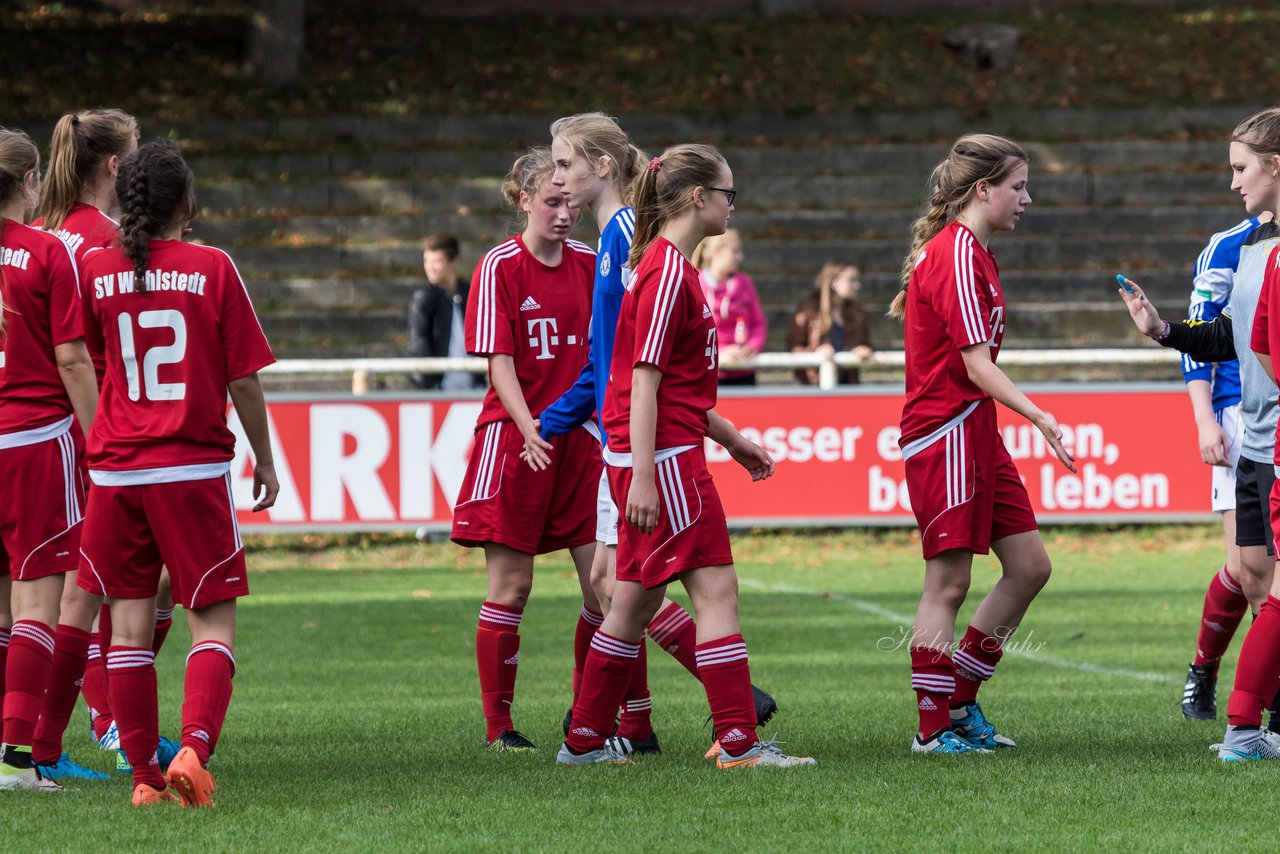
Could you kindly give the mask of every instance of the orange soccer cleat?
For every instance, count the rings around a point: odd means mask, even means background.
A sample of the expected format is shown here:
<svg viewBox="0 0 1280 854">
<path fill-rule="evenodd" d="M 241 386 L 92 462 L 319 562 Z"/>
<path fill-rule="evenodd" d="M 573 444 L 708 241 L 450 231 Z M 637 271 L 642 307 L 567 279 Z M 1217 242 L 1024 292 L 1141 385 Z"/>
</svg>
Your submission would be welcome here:
<svg viewBox="0 0 1280 854">
<path fill-rule="evenodd" d="M 217 788 L 216 782 L 190 747 L 182 747 L 169 766 L 166 776 L 169 785 L 180 796 L 183 807 L 215 807 L 211 796 Z"/>
<path fill-rule="evenodd" d="M 171 802 L 177 802 L 179 799 L 170 788 L 156 789 L 147 783 L 140 783 L 133 789 L 132 802 L 133 807 L 151 806 Z"/>
</svg>

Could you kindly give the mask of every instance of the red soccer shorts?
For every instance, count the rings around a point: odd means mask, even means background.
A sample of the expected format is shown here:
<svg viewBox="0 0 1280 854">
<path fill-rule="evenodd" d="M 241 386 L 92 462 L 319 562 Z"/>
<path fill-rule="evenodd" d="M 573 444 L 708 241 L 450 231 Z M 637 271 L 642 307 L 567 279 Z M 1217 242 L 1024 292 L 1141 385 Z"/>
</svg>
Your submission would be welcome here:
<svg viewBox="0 0 1280 854">
<path fill-rule="evenodd" d="M 703 449 L 697 447 L 664 460 L 656 465 L 656 482 L 659 498 L 659 519 L 653 533 L 646 535 L 625 519 L 626 502 L 633 476 L 633 468 L 610 465 L 606 468 L 612 493 L 622 516 L 619 520 L 616 578 L 620 581 L 637 582 L 650 589 L 666 584 L 681 573 L 706 566 L 732 565 L 733 561 L 725 513 L 707 466 Z"/>
<path fill-rule="evenodd" d="M 244 552 L 234 511 L 229 475 L 201 480 L 126 486 L 94 486 L 90 493 L 83 537 L 78 585 L 92 593 L 118 599 L 145 599 L 155 595 L 162 567 L 168 566 L 175 601 L 190 610 L 249 594 Z"/>
<path fill-rule="evenodd" d="M 473 548 L 492 541 L 528 554 L 542 554 L 595 543 L 597 487 L 602 467 L 599 444 L 586 430 L 576 429 L 552 439 L 551 465 L 541 472 L 535 471 L 519 456 L 524 446 L 523 436 L 511 420 L 485 424 L 477 429 L 468 467 L 454 509 L 451 538 L 457 544 Z"/>
<path fill-rule="evenodd" d="M 928 443 L 910 443 L 904 450 L 906 480 L 912 508 L 920 528 L 923 555 L 926 560 L 950 549 L 965 549 L 978 554 L 988 554 L 992 542 L 1014 534 L 1035 530 L 1038 526 L 1024 484 L 1003 443 L 996 424 L 994 400 L 985 399 L 965 418 L 930 436 Z"/>
<path fill-rule="evenodd" d="M 0 509 L 0 576 L 9 575 L 15 580 L 30 581 L 75 570 L 78 566 L 86 492 L 82 466 L 83 452 L 83 434 L 73 419 L 69 430 L 35 443 L 0 449 L 0 487 L 3 491 Z"/>
</svg>

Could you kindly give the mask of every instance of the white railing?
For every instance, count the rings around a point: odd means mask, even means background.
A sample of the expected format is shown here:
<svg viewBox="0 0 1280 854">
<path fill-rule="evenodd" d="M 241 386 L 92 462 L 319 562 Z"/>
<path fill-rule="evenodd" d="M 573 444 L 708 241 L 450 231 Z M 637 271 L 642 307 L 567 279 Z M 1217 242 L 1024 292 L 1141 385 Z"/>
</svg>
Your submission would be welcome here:
<svg viewBox="0 0 1280 854">
<path fill-rule="evenodd" d="M 370 375 L 385 373 L 425 373 L 466 372 L 482 374 L 487 372 L 487 361 L 479 358 L 364 358 L 296 359 L 282 360 L 265 369 L 264 373 L 281 374 L 352 373 L 352 391 L 358 394 L 368 389 Z M 1180 354 L 1172 349 L 1148 347 L 1129 348 L 1033 350 L 1004 350 L 999 355 L 1000 365 L 1039 366 L 1043 365 L 1154 364 L 1175 364 L 1181 359 Z M 847 351 L 830 357 L 815 353 L 766 352 L 744 361 L 721 361 L 721 367 L 727 369 L 756 368 L 792 369 L 817 368 L 819 372 L 819 387 L 829 389 L 837 386 L 837 368 L 873 366 L 902 367 L 905 363 L 903 351 L 877 351 L 865 359 Z"/>
</svg>

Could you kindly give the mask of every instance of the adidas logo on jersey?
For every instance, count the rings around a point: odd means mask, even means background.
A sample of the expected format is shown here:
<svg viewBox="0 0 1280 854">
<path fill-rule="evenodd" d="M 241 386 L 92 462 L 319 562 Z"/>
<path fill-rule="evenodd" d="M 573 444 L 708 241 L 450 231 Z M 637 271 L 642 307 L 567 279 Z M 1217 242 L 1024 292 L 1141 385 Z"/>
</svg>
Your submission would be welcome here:
<svg viewBox="0 0 1280 854">
<path fill-rule="evenodd" d="M 712 316 L 712 313 L 708 306 L 704 304 L 703 307 L 703 312 L 702 316 L 704 319 Z"/>
<path fill-rule="evenodd" d="M 930 697 L 926 696 L 920 700 L 918 706 L 921 711 L 936 711 L 938 707 L 935 704 Z"/>
<path fill-rule="evenodd" d="M 998 298 L 998 294 L 994 284 L 989 283 L 989 287 L 993 298 Z"/>
<path fill-rule="evenodd" d="M 517 651 L 515 655 L 508 659 L 503 662 L 504 664 L 514 666 L 518 665 L 519 661 L 519 652 Z"/>
<path fill-rule="evenodd" d="M 520 307 L 520 311 L 540 310 L 541 308 L 540 304 L 531 296 L 528 296 Z"/>
</svg>

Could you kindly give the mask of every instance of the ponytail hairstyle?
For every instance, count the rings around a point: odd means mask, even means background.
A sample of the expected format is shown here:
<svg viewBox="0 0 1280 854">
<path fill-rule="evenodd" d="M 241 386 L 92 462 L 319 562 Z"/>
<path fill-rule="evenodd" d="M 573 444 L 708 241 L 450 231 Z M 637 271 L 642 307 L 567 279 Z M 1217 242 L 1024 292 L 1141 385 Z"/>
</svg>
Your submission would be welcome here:
<svg viewBox="0 0 1280 854">
<path fill-rule="evenodd" d="M 50 232 L 58 229 L 85 188 L 101 165 L 112 156 L 123 156 L 130 143 L 138 138 L 138 125 L 133 117 L 117 109 L 94 109 L 65 115 L 55 125 L 49 151 L 49 164 L 37 213 L 43 220 L 42 227 Z"/>
<path fill-rule="evenodd" d="M 902 265 L 900 290 L 889 308 L 888 317 L 903 319 L 906 303 L 906 289 L 925 245 L 953 220 L 957 217 L 974 196 L 978 183 L 984 180 L 991 184 L 1001 184 L 1018 166 L 1029 162 L 1025 150 L 1015 142 L 999 136 L 987 134 L 974 134 L 961 137 L 953 145 L 948 156 L 934 169 L 929 181 L 929 195 L 921 217 L 915 220 L 911 226 L 912 246 Z"/>
<path fill-rule="evenodd" d="M 145 280 L 151 240 L 158 236 L 180 217 L 190 217 L 195 210 L 196 200 L 193 174 L 182 157 L 177 145 L 167 140 L 157 139 L 147 143 L 122 161 L 116 179 L 116 192 L 122 207 L 121 229 L 124 254 L 134 264 L 136 292 L 146 291 Z"/>
<path fill-rule="evenodd" d="M 595 169 L 603 157 L 608 157 L 611 165 L 610 178 L 625 205 L 631 202 L 635 185 L 644 169 L 647 158 L 643 151 L 631 143 L 614 118 L 602 112 L 590 112 L 559 118 L 550 127 L 552 138 L 563 138 L 576 153 L 584 157 Z"/>
<path fill-rule="evenodd" d="M 535 196 L 544 183 L 552 176 L 555 166 L 548 147 L 534 147 L 516 159 L 504 181 L 501 188 L 504 200 L 508 206 L 515 212 L 520 229 L 528 224 L 528 217 L 521 207 L 520 202 L 522 193 L 531 198 Z"/>
<path fill-rule="evenodd" d="M 653 158 L 642 171 L 634 189 L 633 204 L 636 214 L 635 233 L 627 265 L 634 271 L 644 254 L 668 221 L 682 212 L 692 204 L 694 188 L 715 184 L 726 161 L 715 147 L 704 144 L 683 144 L 669 148 L 659 157 Z"/>
<path fill-rule="evenodd" d="M 34 171 L 38 174 L 40 166 L 39 151 L 28 135 L 21 131 L 0 128 L 0 205 L 6 205 L 24 190 L 26 177 Z M 4 341 L 5 331 L 3 292 L 0 290 L 0 342 Z M 3 271 L 0 269 L 0 289 L 4 283 Z"/>
<path fill-rule="evenodd" d="M 1274 156 L 1280 156 L 1280 105 L 1257 113 L 1242 121 L 1234 130 L 1231 138 L 1231 142 L 1239 142 L 1245 145 L 1263 161 Z"/>
</svg>

